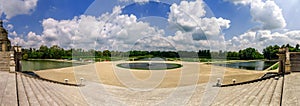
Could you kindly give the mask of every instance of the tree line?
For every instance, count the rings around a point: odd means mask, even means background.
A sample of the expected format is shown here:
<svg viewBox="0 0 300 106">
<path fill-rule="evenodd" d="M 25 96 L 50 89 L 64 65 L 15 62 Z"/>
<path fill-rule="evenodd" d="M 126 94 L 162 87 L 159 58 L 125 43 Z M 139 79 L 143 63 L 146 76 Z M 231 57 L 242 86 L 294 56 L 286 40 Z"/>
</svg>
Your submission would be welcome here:
<svg viewBox="0 0 300 106">
<path fill-rule="evenodd" d="M 115 56 L 124 57 L 137 57 L 141 58 L 150 57 L 173 58 L 206 58 L 204 59 L 218 58 L 234 60 L 244 60 L 263 59 L 267 59 L 271 60 L 274 59 L 278 59 L 277 53 L 278 53 L 279 48 L 288 47 L 290 52 L 300 52 L 300 45 L 298 44 L 294 47 L 288 44 L 286 45 L 282 45 L 281 47 L 277 45 L 275 45 L 269 46 L 263 49 L 262 53 L 258 52 L 259 51 L 254 48 L 250 47 L 242 50 L 236 51 L 220 51 L 200 50 L 198 52 L 192 51 L 139 51 L 135 50 L 124 52 L 104 50 L 103 51 L 93 50 L 74 49 L 70 49 L 66 50 L 56 45 L 49 47 L 43 45 L 39 47 L 41 48 L 35 49 L 36 48 L 23 49 L 23 59 L 27 60 L 28 59 L 69 59 L 92 58 L 99 58 L 103 60 L 111 60 L 111 57 Z"/>
</svg>

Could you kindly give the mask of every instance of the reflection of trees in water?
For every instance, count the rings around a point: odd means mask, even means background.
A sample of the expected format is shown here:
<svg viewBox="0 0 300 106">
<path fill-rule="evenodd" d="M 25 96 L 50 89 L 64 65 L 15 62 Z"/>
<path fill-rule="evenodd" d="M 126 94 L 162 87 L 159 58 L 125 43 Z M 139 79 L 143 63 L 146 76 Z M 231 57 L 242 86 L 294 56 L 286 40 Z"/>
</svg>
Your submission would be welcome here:
<svg viewBox="0 0 300 106">
<path fill-rule="evenodd" d="M 268 68 L 277 62 L 278 61 L 253 61 L 251 62 L 243 62 L 227 63 L 214 63 L 214 65 L 227 67 L 234 68 L 242 69 L 253 70 L 264 70 Z"/>
<path fill-rule="evenodd" d="M 38 71 L 48 69 L 54 69 L 59 68 L 70 67 L 74 66 L 83 65 L 83 64 L 68 62 L 58 62 L 54 61 L 40 60 L 30 60 L 28 61 L 22 61 L 22 71 Z"/>
</svg>

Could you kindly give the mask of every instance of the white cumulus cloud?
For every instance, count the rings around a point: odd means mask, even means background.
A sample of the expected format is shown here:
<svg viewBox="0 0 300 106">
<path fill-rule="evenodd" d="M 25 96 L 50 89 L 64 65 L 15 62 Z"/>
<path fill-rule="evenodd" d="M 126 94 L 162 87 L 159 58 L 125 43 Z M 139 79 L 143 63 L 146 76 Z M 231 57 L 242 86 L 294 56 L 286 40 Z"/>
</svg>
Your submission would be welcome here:
<svg viewBox="0 0 300 106">
<path fill-rule="evenodd" d="M 228 1 L 234 3 L 236 5 L 241 4 L 245 5 L 251 3 L 251 0 L 225 0 L 223 1 Z"/>
<path fill-rule="evenodd" d="M 198 0 L 194 1 L 189 1 L 191 2 L 186 1 L 182 1 L 179 5 L 175 4 L 171 4 L 173 5 L 170 7 L 171 12 L 170 12 L 168 21 L 175 24 L 180 26 L 184 32 L 191 32 L 199 30 L 203 30 L 204 34 L 209 35 L 217 36 L 221 34 L 221 30 L 224 29 L 226 29 L 230 27 L 230 20 L 225 20 L 227 19 L 213 17 L 209 18 L 205 17 L 206 11 L 204 2 L 202 0 Z"/>
<path fill-rule="evenodd" d="M 17 15 L 26 14 L 31 14 L 34 10 L 37 5 L 38 0 L 0 0 L 0 17 L 3 13 L 5 14 L 7 19 L 9 19 Z"/>
<path fill-rule="evenodd" d="M 231 21 L 226 19 L 213 17 L 206 17 L 205 3 L 201 0 L 197 0 L 195 1 L 183 1 L 182 0 L 180 4 L 175 4 L 174 2 L 170 8 L 170 12 L 168 21 L 173 24 L 178 26 L 179 31 L 175 32 L 175 36 L 169 36 L 168 39 L 169 39 L 174 42 L 174 43 L 179 50 L 191 50 L 196 51 L 200 49 L 209 49 L 211 48 L 220 49 L 216 47 L 218 46 L 219 47 L 223 47 L 226 45 L 221 41 L 224 41 L 224 37 L 222 33 L 221 33 L 223 29 L 226 29 L 230 27 L 230 23 Z"/>
<path fill-rule="evenodd" d="M 285 32 L 281 33 L 277 32 L 272 32 L 268 30 L 260 30 L 255 32 L 251 31 L 247 32 L 237 37 L 233 37 L 233 38 L 227 41 L 227 44 L 228 50 L 235 51 L 251 47 L 258 49 L 260 51 L 261 51 L 266 47 L 270 45 L 284 45 L 286 44 L 295 45 L 300 42 L 300 36 L 299 38 L 300 31 L 298 30 Z"/>
<path fill-rule="evenodd" d="M 166 36 L 164 30 L 152 26 L 146 22 L 138 21 L 137 17 L 133 15 L 120 15 L 121 11 L 120 6 L 116 6 L 113 10 L 113 13 L 105 13 L 98 17 L 92 16 L 82 15 L 69 20 L 58 20 L 51 18 L 42 20 L 43 32 L 39 35 L 33 32 L 28 33 L 26 38 L 22 38 L 16 37 L 12 41 L 19 42 L 25 47 L 38 47 L 41 45 L 48 45 L 46 46 L 58 45 L 64 48 L 78 48 L 103 50 L 107 49 L 117 51 L 126 51 L 134 49 L 147 50 L 153 49 L 160 50 L 178 50 L 197 51 L 200 49 L 210 49 L 212 45 L 216 47 L 224 48 L 225 44 L 219 41 L 224 41 L 224 37 L 220 30 L 230 28 L 230 21 L 222 18 L 210 17 L 205 17 L 206 11 L 204 8 L 205 4 L 202 0 L 190 1 L 192 2 L 183 1 L 179 4 L 172 4 L 171 9 L 170 17 L 167 21 L 180 27 L 175 34 Z M 183 30 L 179 29 L 183 27 Z"/>
<path fill-rule="evenodd" d="M 286 26 L 286 22 L 284 18 L 282 13 L 282 9 L 273 1 L 268 0 L 265 2 L 263 2 L 259 0 L 253 0 L 253 2 L 251 4 L 251 14 L 253 18 L 253 20 L 262 24 L 264 26 L 261 28 L 269 30 L 280 28 L 284 28 Z"/>
<path fill-rule="evenodd" d="M 283 16 L 282 9 L 272 0 L 265 0 L 267 1 L 261 0 L 223 0 L 225 1 L 229 1 L 237 5 L 237 4 L 250 5 L 250 11 L 252 18 L 253 21 L 256 22 L 260 23 L 263 26 L 259 29 L 267 30 L 271 30 L 275 29 L 282 28 L 286 27 L 286 22 Z"/>
<path fill-rule="evenodd" d="M 82 15 L 83 16 L 75 17 L 70 20 L 56 20 L 52 18 L 44 19 L 42 23 L 43 31 L 41 35 L 38 35 L 33 32 L 29 32 L 27 35 L 27 38 L 23 38 L 17 37 L 13 38 L 13 42 L 20 42 L 19 44 L 27 48 L 32 47 L 38 47 L 41 45 L 48 45 L 46 46 L 58 45 L 64 48 L 82 48 L 87 50 L 90 49 L 95 49 L 99 50 L 112 49 L 122 51 L 130 50 L 138 40 L 148 36 L 160 36 L 164 35 L 164 31 L 152 27 L 148 24 L 150 23 L 138 22 L 136 16 L 132 15 L 115 15 L 111 16 L 111 14 L 104 14 L 98 17 Z M 27 43 L 21 43 L 23 42 L 29 42 Z"/>
</svg>

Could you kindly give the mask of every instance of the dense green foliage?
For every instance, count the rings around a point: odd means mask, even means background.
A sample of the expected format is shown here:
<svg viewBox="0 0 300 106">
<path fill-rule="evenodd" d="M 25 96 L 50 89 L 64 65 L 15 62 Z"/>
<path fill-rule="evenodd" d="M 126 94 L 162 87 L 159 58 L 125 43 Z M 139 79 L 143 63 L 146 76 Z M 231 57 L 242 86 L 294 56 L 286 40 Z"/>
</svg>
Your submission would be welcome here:
<svg viewBox="0 0 300 106">
<path fill-rule="evenodd" d="M 239 55 L 240 59 L 247 60 L 259 59 L 263 59 L 264 58 L 262 54 L 259 53 L 256 49 L 252 48 L 247 48 L 243 50 L 241 50 L 239 51 Z"/>
<path fill-rule="evenodd" d="M 70 50 L 63 50 L 65 49 L 58 47 L 60 46 L 55 45 L 49 48 L 47 46 L 43 46 L 43 45 L 37 50 L 33 48 L 27 49 L 23 49 L 23 59 L 60 59 L 64 56 L 68 56 L 71 57 L 72 55 L 72 51 Z"/>
<path fill-rule="evenodd" d="M 265 58 L 270 60 L 273 59 L 278 59 L 277 53 L 278 53 L 280 47 L 277 45 L 273 46 L 268 46 L 267 48 L 263 49 L 263 54 Z"/>
<path fill-rule="evenodd" d="M 227 56 L 226 54 L 227 59 L 234 60 L 241 60 L 239 59 L 246 60 L 261 59 L 262 59 L 265 57 L 255 49 L 253 48 L 247 48 L 242 50 L 241 50 L 238 52 L 227 52 Z"/>
<path fill-rule="evenodd" d="M 294 47 L 293 47 L 288 44 L 286 45 L 282 45 L 281 47 L 277 46 L 279 45 L 269 46 L 264 49 L 263 50 L 263 54 L 265 58 L 270 60 L 274 59 L 278 59 L 277 52 L 278 54 L 279 48 L 284 48 L 286 47 L 289 48 L 289 52 L 300 52 L 300 48 L 299 47 L 300 45 L 298 44 Z"/>
<path fill-rule="evenodd" d="M 49 48 L 47 46 L 42 45 L 39 49 L 31 48 L 27 49 L 23 49 L 23 58 L 24 60 L 31 59 L 72 59 L 89 58 L 105 58 L 105 60 L 109 60 L 109 58 L 111 55 L 110 51 L 106 50 L 102 52 L 100 51 L 90 50 L 86 51 L 82 49 L 73 49 L 65 50 L 62 48 L 56 45 L 53 46 Z"/>
<path fill-rule="evenodd" d="M 59 46 L 55 45 L 49 48 L 49 47 L 42 45 L 39 49 L 31 48 L 27 49 L 23 49 L 23 59 L 27 60 L 28 59 L 73 59 L 77 60 L 84 59 L 94 59 L 97 61 L 102 61 L 115 59 L 116 60 L 121 59 L 116 57 L 128 57 L 132 59 L 133 60 L 137 60 L 145 58 L 159 57 L 168 60 L 190 59 L 195 58 L 199 58 L 199 61 L 205 59 L 203 60 L 208 61 L 212 58 L 217 59 L 222 59 L 226 58 L 232 60 L 237 60 L 241 59 L 245 60 L 260 59 L 278 59 L 278 58 L 277 54 L 280 47 L 278 45 L 270 46 L 269 46 L 264 49 L 263 50 L 263 54 L 259 53 L 256 49 L 252 48 L 248 48 L 238 51 L 239 52 L 233 51 L 220 51 L 200 50 L 198 52 L 190 51 L 136 51 L 136 50 L 125 52 L 111 51 L 107 50 L 101 51 L 93 50 L 73 49 L 65 50 Z M 290 52 L 300 52 L 300 45 L 298 44 L 294 47 L 293 47 L 288 44 L 286 45 L 282 45 L 281 47 L 288 47 Z"/>
</svg>

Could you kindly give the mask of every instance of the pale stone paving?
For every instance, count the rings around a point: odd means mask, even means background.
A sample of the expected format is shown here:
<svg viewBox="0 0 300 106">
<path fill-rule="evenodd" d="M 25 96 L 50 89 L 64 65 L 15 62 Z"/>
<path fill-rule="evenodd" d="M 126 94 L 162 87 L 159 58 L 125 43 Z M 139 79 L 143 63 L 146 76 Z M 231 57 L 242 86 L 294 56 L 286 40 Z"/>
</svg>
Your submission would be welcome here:
<svg viewBox="0 0 300 106">
<path fill-rule="evenodd" d="M 202 84 L 194 86 L 185 86 L 173 88 L 156 88 L 148 90 L 136 89 L 121 87 L 106 85 L 95 82 L 86 81 L 83 83 L 87 86 L 79 87 L 69 86 L 48 82 L 18 74 L 17 77 L 18 84 L 16 84 L 15 73 L 11 73 L 0 71 L 0 83 L 1 105 L 7 105 L 12 106 L 17 105 L 17 92 L 16 85 L 18 85 L 19 103 L 23 106 L 34 106 L 41 105 L 45 106 L 78 105 L 82 106 L 89 105 L 133 105 L 137 106 L 148 105 L 187 105 L 191 106 L 203 104 L 202 102 L 203 94 L 208 90 L 205 90 L 207 84 Z M 210 105 L 227 105 L 225 106 L 237 105 L 241 106 L 246 105 L 276 106 L 280 104 L 281 91 L 283 78 L 282 77 L 277 80 L 272 78 L 258 82 L 247 84 L 228 87 L 223 87 L 219 88 L 216 98 L 213 98 L 213 104 L 207 104 Z M 283 98 L 283 106 L 295 106 L 299 105 L 300 91 L 299 87 L 300 85 L 300 73 L 293 73 L 289 75 L 285 75 Z"/>
<path fill-rule="evenodd" d="M 282 99 L 283 103 L 281 104 L 288 106 L 298 106 L 300 105 L 299 101 L 300 103 L 300 73 L 291 73 L 293 74 L 287 75 L 285 77 L 284 86 L 283 97 L 283 101 Z"/>
</svg>

